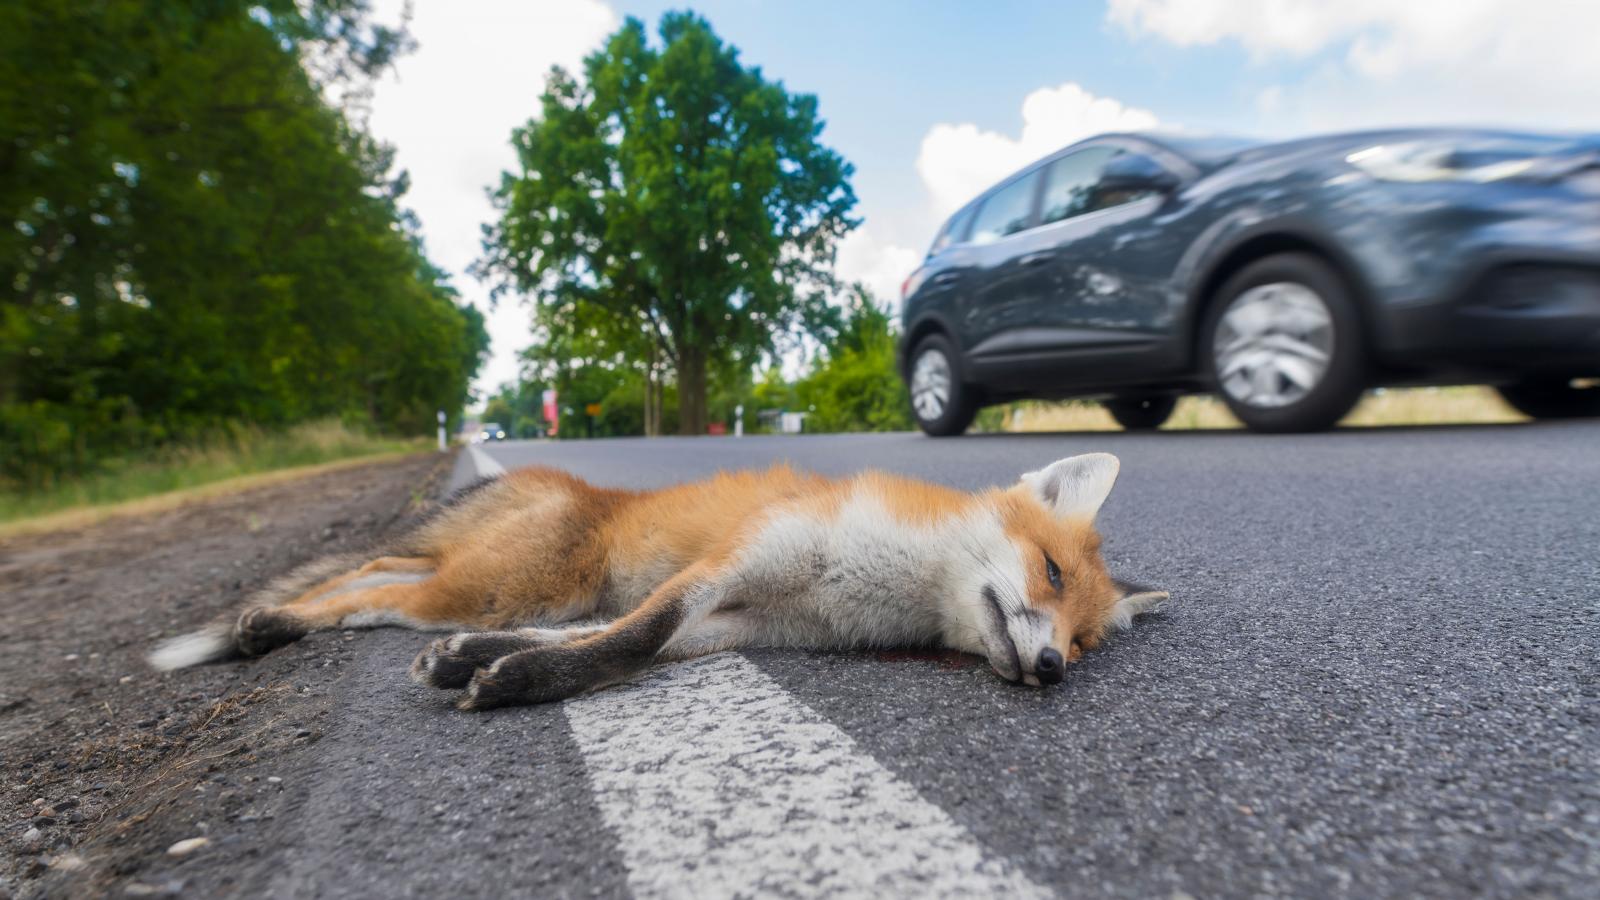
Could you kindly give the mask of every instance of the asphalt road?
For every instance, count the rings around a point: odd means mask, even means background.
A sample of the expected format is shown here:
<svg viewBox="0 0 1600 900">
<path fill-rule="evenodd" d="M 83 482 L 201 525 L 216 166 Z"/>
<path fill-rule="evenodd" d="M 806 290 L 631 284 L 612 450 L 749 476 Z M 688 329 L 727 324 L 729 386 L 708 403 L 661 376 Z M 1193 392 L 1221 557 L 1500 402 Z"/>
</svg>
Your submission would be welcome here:
<svg viewBox="0 0 1600 900">
<path fill-rule="evenodd" d="M 1099 520 L 1114 573 L 1172 590 L 1172 603 L 1070 668 L 1065 684 L 1041 690 L 1005 685 L 980 662 L 935 656 L 750 651 L 659 670 L 638 684 L 557 705 L 467 715 L 404 677 L 422 636 L 387 629 L 356 638 L 361 661 L 340 681 L 345 715 L 316 747 L 316 813 L 281 829 L 283 846 L 263 852 L 275 895 L 383 897 L 816 895 L 1303 896 L 1600 896 L 1600 426 L 1585 424 L 1361 431 L 1273 439 L 1234 433 L 997 436 L 938 441 L 907 435 L 489 444 L 485 451 L 499 465 L 554 464 L 605 485 L 644 487 L 783 460 L 831 474 L 876 466 L 970 489 L 1003 483 L 1066 454 L 1105 449 L 1122 457 L 1122 476 Z"/>
</svg>

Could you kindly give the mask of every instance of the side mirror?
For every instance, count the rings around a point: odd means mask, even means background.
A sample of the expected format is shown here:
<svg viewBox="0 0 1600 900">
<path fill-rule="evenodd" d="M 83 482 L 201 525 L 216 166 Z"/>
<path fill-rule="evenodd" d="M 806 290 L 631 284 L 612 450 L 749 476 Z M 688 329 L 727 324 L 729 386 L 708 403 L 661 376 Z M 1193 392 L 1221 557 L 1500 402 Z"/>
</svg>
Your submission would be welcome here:
<svg viewBox="0 0 1600 900">
<path fill-rule="evenodd" d="M 1100 178 L 1097 187 L 1101 191 L 1169 193 L 1177 188 L 1180 182 L 1177 176 L 1163 167 L 1151 157 L 1134 153 L 1124 153 L 1109 161 Z"/>
</svg>

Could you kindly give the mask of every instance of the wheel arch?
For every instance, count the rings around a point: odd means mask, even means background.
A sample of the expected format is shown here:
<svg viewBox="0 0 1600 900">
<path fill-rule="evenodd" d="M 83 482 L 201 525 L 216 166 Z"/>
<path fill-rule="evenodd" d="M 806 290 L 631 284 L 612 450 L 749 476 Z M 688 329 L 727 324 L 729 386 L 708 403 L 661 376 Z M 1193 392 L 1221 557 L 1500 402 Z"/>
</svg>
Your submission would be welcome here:
<svg viewBox="0 0 1600 900">
<path fill-rule="evenodd" d="M 1219 251 L 1205 268 L 1203 277 L 1196 280 L 1190 294 L 1190 316 L 1186 328 L 1189 366 L 1199 372 L 1203 357 L 1201 350 L 1202 331 L 1221 288 L 1230 278 L 1247 266 L 1261 259 L 1283 253 L 1305 253 L 1327 263 L 1344 284 L 1355 304 L 1367 347 L 1374 347 L 1372 294 L 1355 261 L 1339 248 L 1336 242 L 1311 230 L 1292 226 L 1276 226 L 1253 231 L 1241 236 Z"/>
<path fill-rule="evenodd" d="M 954 330 L 938 315 L 926 315 L 915 322 L 907 332 L 903 344 L 904 349 L 899 361 L 900 373 L 903 379 L 909 380 L 910 370 L 913 355 L 919 343 L 929 336 L 936 334 L 946 338 L 959 355 L 964 352 L 962 345 Z"/>
</svg>

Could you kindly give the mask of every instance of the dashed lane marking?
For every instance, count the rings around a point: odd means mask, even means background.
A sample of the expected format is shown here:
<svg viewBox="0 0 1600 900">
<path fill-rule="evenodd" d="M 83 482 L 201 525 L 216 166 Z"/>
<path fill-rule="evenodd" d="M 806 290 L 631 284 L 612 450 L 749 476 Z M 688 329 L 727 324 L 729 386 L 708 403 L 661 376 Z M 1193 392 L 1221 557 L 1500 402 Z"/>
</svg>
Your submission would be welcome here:
<svg viewBox="0 0 1600 900">
<path fill-rule="evenodd" d="M 505 467 L 493 458 L 484 450 L 478 446 L 472 444 L 467 450 L 478 478 L 495 477 L 505 473 Z"/>
<path fill-rule="evenodd" d="M 633 892 L 641 899 L 750 896 L 849 897 L 1045 897 L 1051 894 L 1003 861 L 988 857 L 968 832 L 856 745 L 849 735 L 799 701 L 742 655 L 726 653 L 652 671 L 638 683 L 567 701 L 563 708 L 581 748 L 603 818 L 619 839 Z"/>
</svg>

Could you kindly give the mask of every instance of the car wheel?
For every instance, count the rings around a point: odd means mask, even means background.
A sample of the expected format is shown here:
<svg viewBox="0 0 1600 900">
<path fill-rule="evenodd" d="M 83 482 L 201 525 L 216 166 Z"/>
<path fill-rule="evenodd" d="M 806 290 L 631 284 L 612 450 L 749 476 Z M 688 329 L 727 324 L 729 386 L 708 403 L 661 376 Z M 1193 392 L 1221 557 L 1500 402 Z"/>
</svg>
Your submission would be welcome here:
<svg viewBox="0 0 1600 900">
<path fill-rule="evenodd" d="M 1556 419 L 1600 416 L 1600 384 L 1592 381 L 1582 386 L 1576 386 L 1573 379 L 1549 379 L 1528 381 L 1499 387 L 1499 393 L 1515 409 L 1535 419 Z"/>
<path fill-rule="evenodd" d="M 1146 396 L 1144 397 L 1121 397 L 1103 401 L 1103 405 L 1118 424 L 1128 431 L 1156 430 L 1169 418 L 1176 406 L 1177 398 L 1170 396 Z"/>
<path fill-rule="evenodd" d="M 962 381 L 958 355 L 945 336 L 934 334 L 918 343 L 911 357 L 908 382 L 913 415 L 922 431 L 932 436 L 952 436 L 962 434 L 972 422 L 978 410 L 977 391 Z"/>
<path fill-rule="evenodd" d="M 1202 333 L 1202 348 L 1213 383 L 1233 413 L 1250 429 L 1262 432 L 1304 432 L 1328 429 L 1350 411 L 1365 389 L 1366 357 L 1358 310 L 1343 280 L 1330 266 L 1312 255 L 1291 253 L 1270 256 L 1250 264 L 1229 279 L 1215 298 Z"/>
</svg>

